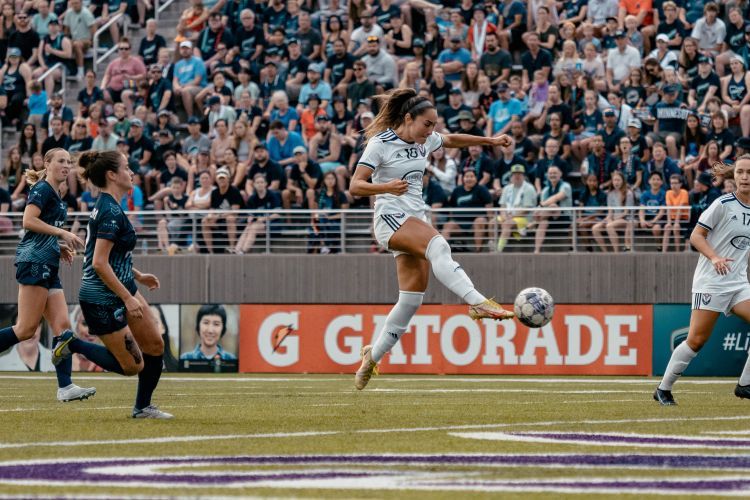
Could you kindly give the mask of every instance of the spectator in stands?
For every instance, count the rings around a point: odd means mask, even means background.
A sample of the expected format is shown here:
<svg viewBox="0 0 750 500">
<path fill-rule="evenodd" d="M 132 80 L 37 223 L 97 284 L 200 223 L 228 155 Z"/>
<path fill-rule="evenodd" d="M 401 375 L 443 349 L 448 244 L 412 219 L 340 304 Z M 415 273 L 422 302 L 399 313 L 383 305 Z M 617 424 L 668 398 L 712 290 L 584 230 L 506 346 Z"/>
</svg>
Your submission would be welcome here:
<svg viewBox="0 0 750 500">
<path fill-rule="evenodd" d="M 196 46 L 209 73 L 219 64 L 221 56 L 226 57 L 226 53 L 223 54 L 217 50 L 220 44 L 229 49 L 234 48 L 235 40 L 231 30 L 223 25 L 221 13 L 214 11 L 209 15 L 208 26 L 202 30 L 195 42 Z"/>
<path fill-rule="evenodd" d="M 560 141 L 550 136 L 544 143 L 544 156 L 538 160 L 534 169 L 530 174 L 533 179 L 535 188 L 537 193 L 541 193 L 542 189 L 546 186 L 547 180 L 547 172 L 550 166 L 557 166 L 565 177 L 570 173 L 571 169 L 569 164 L 560 154 Z"/>
<path fill-rule="evenodd" d="M 311 95 L 314 94 L 318 96 L 320 100 L 320 104 L 321 109 L 326 110 L 332 98 L 333 94 L 331 86 L 321 78 L 326 66 L 322 63 L 309 64 L 307 75 L 308 82 L 302 86 L 299 96 L 299 103 L 297 107 L 297 111 L 300 115 Z"/>
<path fill-rule="evenodd" d="M 345 193 L 338 188 L 338 180 L 334 172 L 329 172 L 323 175 L 322 183 L 317 196 L 317 208 L 324 211 L 313 214 L 309 232 L 308 253 L 319 253 L 324 254 L 339 253 L 341 248 L 341 224 L 342 214 L 338 212 L 326 212 L 325 210 L 349 209 L 349 201 Z"/>
<path fill-rule="evenodd" d="M 460 171 L 465 174 L 467 170 L 473 170 L 478 184 L 489 189 L 492 187 L 492 177 L 494 173 L 494 166 L 492 161 L 484 151 L 482 146 L 470 146 L 468 149 L 468 154 L 459 167 Z"/>
<path fill-rule="evenodd" d="M 620 172 L 624 177 L 628 186 L 633 192 L 635 196 L 640 196 L 643 181 L 644 169 L 639 158 L 632 154 L 632 145 L 628 137 L 623 136 L 619 141 L 615 156 L 614 171 Z"/>
<path fill-rule="evenodd" d="M 181 240 L 184 232 L 188 227 L 189 219 L 184 216 L 166 215 L 159 218 L 157 225 L 157 234 L 158 248 L 160 251 L 169 255 L 174 255 L 179 247 L 173 242 Z M 183 178 L 176 176 L 170 179 L 168 185 L 168 192 L 162 194 L 162 190 L 157 194 L 152 201 L 157 202 L 156 197 L 160 195 L 163 196 L 163 210 L 173 211 L 180 210 L 184 210 L 188 198 L 185 194 L 185 189 L 186 183 Z M 171 163 L 177 164 L 173 153 L 168 158 Z"/>
<path fill-rule="evenodd" d="M 521 35 L 526 31 L 527 21 L 527 11 L 524 2 L 517 0 L 503 0 L 497 9 L 501 11 L 501 16 L 498 22 L 498 33 L 501 47 L 506 50 L 510 49 L 511 45 L 517 46 L 521 40 Z"/>
<path fill-rule="evenodd" d="M 333 171 L 340 179 L 340 185 L 344 185 L 347 174 L 347 170 L 339 161 L 341 154 L 341 138 L 327 115 L 322 114 L 316 117 L 316 133 L 309 142 L 309 154 L 312 159 L 320 165 L 323 172 Z"/>
<path fill-rule="evenodd" d="M 117 143 L 121 138 L 117 135 L 113 133 L 113 126 L 118 120 L 114 117 L 104 118 L 102 117 L 99 122 L 98 133 L 97 137 L 93 140 L 92 149 L 98 151 L 110 151 L 116 149 Z"/>
<path fill-rule="evenodd" d="M 607 201 L 607 196 L 605 192 L 600 189 L 598 176 L 592 172 L 585 176 L 585 184 L 583 192 L 579 197 L 577 205 L 581 207 L 587 207 L 587 209 L 576 213 L 577 218 L 576 223 L 579 241 L 581 245 L 590 251 L 593 235 L 592 230 L 593 226 L 603 219 L 606 213 Z M 603 152 L 603 144 L 600 147 Z"/>
<path fill-rule="evenodd" d="M 686 230 L 683 234 L 689 235 L 696 225 L 701 214 L 721 195 L 721 191 L 713 185 L 711 172 L 706 171 L 699 174 L 692 190 L 689 194 L 690 212 L 690 220 L 687 225 Z"/>
<path fill-rule="evenodd" d="M 666 253 L 669 249 L 670 239 L 674 240 L 674 250 L 679 252 L 682 248 L 681 238 L 682 234 L 682 226 L 689 221 L 689 209 L 681 210 L 669 209 L 666 213 L 666 223 L 664 227 L 664 233 L 661 251 Z M 666 206 L 671 207 L 689 207 L 689 196 L 687 191 L 683 189 L 684 179 L 678 174 L 674 174 L 669 177 L 670 181 L 670 189 L 666 192 L 665 199 Z"/>
<path fill-rule="evenodd" d="M 488 213 L 482 210 L 467 212 L 456 212 L 451 214 L 451 219 L 443 225 L 442 234 L 447 240 L 456 232 L 461 239 L 464 235 L 470 235 L 473 239 L 474 251 L 481 252 L 486 242 L 486 233 L 488 226 Z M 477 174 L 473 168 L 466 168 L 461 176 L 460 183 L 451 194 L 447 205 L 456 208 L 492 208 L 492 197 L 487 187 L 479 184 Z"/>
<path fill-rule="evenodd" d="M 92 70 L 88 70 L 85 75 L 84 82 L 84 87 L 79 92 L 77 100 L 80 104 L 78 112 L 79 116 L 88 117 L 89 115 L 89 110 L 94 104 L 104 105 L 104 95 L 96 81 L 96 73 Z"/>
<path fill-rule="evenodd" d="M 282 193 L 282 203 L 285 209 L 291 208 L 293 204 L 298 207 L 313 209 L 317 208 L 316 192 L 322 182 L 323 173 L 319 164 L 309 158 L 306 148 L 302 144 L 293 148 L 293 154 L 291 170 L 289 170 L 286 188 Z"/>
<path fill-rule="evenodd" d="M 87 127 L 86 120 L 81 117 L 75 118 L 75 120 L 71 129 L 70 141 L 68 147 L 68 151 L 71 155 L 92 149 L 93 144 L 93 140 L 87 132 Z M 68 185 L 76 184 L 69 181 Z M 73 190 L 73 194 L 77 194 L 77 191 Z"/>
<path fill-rule="evenodd" d="M 684 141 L 680 149 L 680 164 L 684 170 L 689 185 L 692 185 L 694 178 L 694 172 L 697 168 L 701 158 L 705 155 L 705 148 L 707 141 L 706 135 L 700 123 L 698 114 L 691 113 L 686 120 L 684 136 Z"/>
<path fill-rule="evenodd" d="M 96 30 L 96 21 L 94 16 L 88 8 L 83 6 L 82 0 L 69 0 L 68 4 L 68 8 L 65 12 L 63 22 L 66 34 L 70 37 L 77 70 L 76 77 L 79 81 L 84 75 L 84 59 L 88 50 L 92 47 L 93 36 Z"/>
<path fill-rule="evenodd" d="M 346 45 L 344 40 L 340 38 L 333 42 L 333 54 L 327 57 L 326 68 L 324 74 L 324 81 L 328 83 L 335 93 L 341 96 L 346 96 L 347 89 L 349 85 L 353 80 L 353 69 L 354 59 L 351 55 L 346 53 Z"/>
<path fill-rule="evenodd" d="M 348 52 L 356 58 L 362 57 L 368 50 L 369 40 L 372 38 L 376 40 L 379 46 L 379 40 L 383 38 L 385 34 L 383 30 L 379 25 L 375 23 L 374 16 L 374 12 L 369 8 L 360 13 L 359 18 L 361 25 L 352 31 L 351 38 L 349 44 Z"/>
<path fill-rule="evenodd" d="M 14 26 L 16 30 L 11 30 L 8 36 L 8 48 L 18 48 L 21 52 L 20 56 L 31 68 L 35 67 L 39 62 L 39 58 L 38 48 L 40 40 L 39 36 L 32 28 L 29 15 L 26 11 L 16 13 Z"/>
<path fill-rule="evenodd" d="M 730 118 L 739 116 L 743 136 L 750 135 L 750 71 L 747 71 L 745 60 L 739 56 L 733 56 L 730 63 L 731 73 L 722 79 L 722 89 L 721 96 L 724 103 L 722 107 Z"/>
<path fill-rule="evenodd" d="M 294 151 L 299 146 L 304 147 L 304 142 L 301 136 L 296 132 L 289 132 L 280 121 L 274 121 L 269 125 L 270 133 L 267 145 L 269 154 L 271 159 L 283 167 L 290 165 L 295 162 Z"/>
<path fill-rule="evenodd" d="M 723 161 L 732 156 L 734 141 L 735 140 L 734 136 L 726 127 L 726 118 L 723 112 L 715 112 L 711 117 L 711 127 L 709 132 L 706 137 L 707 141 L 714 141 L 718 144 L 719 150 L 719 159 Z"/>
<path fill-rule="evenodd" d="M 397 63 L 391 55 L 381 47 L 379 38 L 371 37 L 367 37 L 366 54 L 360 60 L 365 64 L 368 77 L 376 86 L 377 93 L 394 88 L 398 85 L 398 72 Z"/>
<path fill-rule="evenodd" d="M 40 64 L 32 74 L 33 79 L 37 79 L 57 64 L 61 63 L 62 67 L 51 71 L 44 80 L 45 89 L 48 95 L 52 95 L 55 87 L 55 83 L 65 77 L 69 70 L 73 61 L 73 53 L 71 41 L 60 32 L 60 27 L 56 18 L 49 21 L 48 27 L 49 31 L 42 39 L 39 44 L 38 52 L 40 55 Z"/>
<path fill-rule="evenodd" d="M 717 74 L 712 70 L 711 63 L 711 59 L 704 55 L 698 56 L 698 73 L 691 81 L 687 102 L 690 108 L 695 110 L 699 113 L 704 113 L 706 108 L 707 101 L 713 97 L 720 95 L 721 86 L 721 82 Z"/>
<path fill-rule="evenodd" d="M 452 193 L 456 186 L 457 168 L 456 163 L 451 157 L 447 156 L 444 148 L 439 148 L 431 153 L 428 157 L 426 171 L 435 178 L 445 193 L 446 197 Z"/>
<path fill-rule="evenodd" d="M 621 138 L 625 135 L 624 131 L 617 126 L 617 116 L 615 110 L 612 108 L 608 108 L 603 112 L 604 122 L 604 127 L 600 130 L 599 135 L 604 141 L 605 150 L 610 153 L 614 153 Z"/>
<path fill-rule="evenodd" d="M 666 193 L 663 188 L 664 181 L 661 173 L 657 172 L 651 172 L 648 176 L 648 181 L 649 189 L 645 189 L 640 196 L 640 205 L 643 207 L 663 207 L 666 203 Z M 638 227 L 642 230 L 649 231 L 657 243 L 657 246 L 661 238 L 663 225 L 667 215 L 664 208 L 647 208 L 639 210 L 639 220 Z"/>
<path fill-rule="evenodd" d="M 157 33 L 158 22 L 154 19 L 149 19 L 146 23 L 146 36 L 142 38 L 139 47 L 138 53 L 146 66 L 152 66 L 158 62 L 158 51 L 166 46 L 166 40 L 161 35 Z"/>
<path fill-rule="evenodd" d="M 568 208 L 572 206 L 573 197 L 571 185 L 562 179 L 563 171 L 555 165 L 550 165 L 547 171 L 547 176 L 548 182 L 542 191 L 539 200 L 540 207 L 549 208 Z M 565 225 L 570 221 L 568 213 L 561 211 L 540 211 L 535 213 L 536 234 L 535 235 L 535 254 L 541 253 L 542 248 L 549 225 L 552 224 L 558 229 Z"/>
<path fill-rule="evenodd" d="M 264 209 L 269 211 L 255 214 L 248 216 L 246 226 L 235 247 L 229 249 L 229 253 L 241 254 L 248 253 L 252 248 L 258 235 L 262 235 L 266 234 L 266 224 L 273 226 L 275 221 L 280 217 L 280 213 L 273 213 L 281 208 L 281 199 L 277 191 L 269 189 L 265 176 L 261 173 L 256 173 L 252 180 L 248 179 L 248 182 L 252 182 L 251 194 L 248 199 L 247 208 L 251 210 L 257 210 Z M 272 235 L 276 233 L 276 230 L 271 230 Z"/>
<path fill-rule="evenodd" d="M 138 82 L 142 79 L 146 78 L 146 68 L 142 60 L 138 57 L 133 57 L 131 54 L 132 49 L 130 41 L 127 37 L 123 37 L 118 44 L 118 57 L 113 60 L 107 67 L 101 85 L 104 90 L 105 100 L 109 103 L 121 102 L 125 104 L 128 114 L 132 114 L 132 97 Z"/>
<path fill-rule="evenodd" d="M 54 117 L 60 117 L 62 121 L 64 133 L 69 134 L 71 125 L 74 117 L 73 111 L 69 107 L 64 104 L 63 96 L 62 92 L 56 92 L 51 96 L 49 111 L 43 115 L 40 128 L 40 137 L 43 141 L 52 131 L 51 119 Z"/>
<path fill-rule="evenodd" d="M 507 83 L 502 82 L 497 86 L 498 94 L 498 100 L 492 103 L 489 109 L 486 134 L 488 136 L 493 136 L 499 134 L 507 133 L 510 128 L 511 123 L 520 119 L 522 110 L 521 102 L 517 99 L 510 96 L 510 92 Z"/>
<path fill-rule="evenodd" d="M 70 138 L 64 131 L 62 118 L 58 116 L 54 116 L 49 120 L 51 132 L 49 136 L 47 136 L 43 143 L 41 151 L 42 155 L 46 155 L 47 152 L 52 149 L 57 148 L 67 149 L 69 146 Z"/>
<path fill-rule="evenodd" d="M 704 16 L 696 21 L 692 30 L 691 36 L 698 41 L 698 45 L 701 52 L 705 55 L 713 57 L 717 56 L 720 52 L 726 36 L 726 24 L 720 19 L 718 19 L 719 9 L 718 5 L 712 1 L 705 4 L 703 11 Z"/>
<path fill-rule="evenodd" d="M 665 144 L 658 142 L 652 146 L 653 158 L 645 165 L 645 173 L 648 177 L 654 172 L 660 173 L 663 179 L 668 178 L 675 174 L 680 175 L 682 174 L 682 170 L 679 166 L 676 161 L 669 157 L 667 154 Z"/>
<path fill-rule="evenodd" d="M 238 189 L 230 184 L 230 174 L 228 170 L 224 168 L 219 168 L 216 173 L 216 180 L 217 188 L 211 192 L 211 209 L 216 210 L 238 210 L 244 208 L 244 202 Z M 225 214 L 209 214 L 203 219 L 202 226 L 202 233 L 206 248 L 208 253 L 214 253 L 213 242 L 218 235 L 214 234 L 219 224 L 224 224 L 226 227 L 226 235 L 230 247 L 236 246 L 237 236 L 237 215 L 233 213 Z"/>
<path fill-rule="evenodd" d="M 215 134 L 211 137 L 210 156 L 210 162 L 213 164 L 219 164 L 223 158 L 226 150 L 232 147 L 232 137 L 229 131 L 229 127 L 227 121 L 223 119 L 219 119 L 215 122 L 214 129 Z"/>
<path fill-rule="evenodd" d="M 501 225 L 501 234 L 497 244 L 497 251 L 502 252 L 506 247 L 508 240 L 512 235 L 517 241 L 526 234 L 526 228 L 529 224 L 530 209 L 536 207 L 538 196 L 534 186 L 525 179 L 525 166 L 518 164 L 510 167 L 510 182 L 504 187 L 499 204 L 502 210 L 498 219 Z"/>
<path fill-rule="evenodd" d="M 207 83 L 207 78 L 206 67 L 202 59 L 194 55 L 192 51 L 192 43 L 186 40 L 179 43 L 179 53 L 180 59 L 175 65 L 172 85 L 175 96 L 180 98 L 184 109 L 189 118 L 194 115 L 194 103 L 195 97 Z"/>
<path fill-rule="evenodd" d="M 46 91 L 42 90 L 42 86 L 40 82 L 34 79 L 29 86 L 30 93 L 26 102 L 28 107 L 28 113 L 26 121 L 35 125 L 40 125 L 44 115 L 47 111 L 48 95 Z"/>
<path fill-rule="evenodd" d="M 38 35 L 41 38 L 45 37 L 48 33 L 48 29 L 49 23 L 53 20 L 57 21 L 58 17 L 54 12 L 50 12 L 49 0 L 38 0 L 35 4 L 35 8 L 39 10 L 33 15 L 31 22 L 31 27 Z"/>
<path fill-rule="evenodd" d="M 188 180 L 187 187 L 189 194 L 185 207 L 188 210 L 206 210 L 210 208 L 211 202 L 211 193 L 215 188 L 212 179 L 212 173 L 208 170 L 197 171 L 197 156 L 191 163 L 188 169 Z M 197 186 L 194 184 L 197 177 Z"/>
<path fill-rule="evenodd" d="M 608 213 L 605 219 L 595 224 L 592 228 L 592 232 L 601 252 L 608 252 L 607 243 L 603 234 L 606 229 L 612 251 L 617 254 L 620 250 L 619 231 L 625 231 L 625 251 L 629 251 L 632 246 L 632 227 L 630 210 L 622 207 L 634 207 L 634 194 L 628 187 L 626 180 L 622 173 L 615 170 L 612 174 L 612 187 L 608 193 L 607 198 Z"/>
<path fill-rule="evenodd" d="M 548 81 L 551 74 L 553 61 L 550 52 L 545 49 L 541 48 L 539 34 L 535 32 L 529 32 L 524 35 L 524 41 L 529 49 L 521 56 L 522 70 L 522 87 L 524 91 L 530 90 L 532 84 L 530 74 L 536 78 L 535 72 L 540 71 L 543 78 Z"/>
<path fill-rule="evenodd" d="M 286 188 L 286 175 L 282 167 L 270 159 L 269 153 L 264 143 L 260 143 L 255 146 L 253 153 L 253 162 L 249 169 L 246 180 L 245 187 L 245 191 L 249 196 L 253 194 L 254 182 L 255 176 L 262 173 L 266 180 L 267 189 L 277 192 L 280 192 Z"/>
<path fill-rule="evenodd" d="M 3 91 L 0 95 L 0 113 L 4 113 L 4 121 L 20 129 L 24 103 L 27 96 L 27 87 L 32 79 L 32 71 L 29 65 L 22 59 L 22 49 L 12 46 L 7 50 L 7 60 L 0 70 L 0 80 Z"/>
</svg>

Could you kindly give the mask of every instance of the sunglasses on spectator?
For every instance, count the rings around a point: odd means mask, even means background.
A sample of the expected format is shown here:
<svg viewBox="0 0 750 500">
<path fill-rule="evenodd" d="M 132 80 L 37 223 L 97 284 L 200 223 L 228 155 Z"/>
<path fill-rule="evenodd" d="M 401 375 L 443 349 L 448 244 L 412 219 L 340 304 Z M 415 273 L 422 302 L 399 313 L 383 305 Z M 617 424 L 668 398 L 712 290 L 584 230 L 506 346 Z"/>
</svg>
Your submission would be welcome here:
<svg viewBox="0 0 750 500">
<path fill-rule="evenodd" d="M 129 46 L 122 46 L 118 47 L 118 50 L 122 51 L 129 50 L 130 50 L 131 47 Z"/>
<path fill-rule="evenodd" d="M 76 127 L 80 127 L 85 128 L 86 126 L 86 124 L 82 123 L 78 123 L 80 124 L 76 124 Z"/>
<path fill-rule="evenodd" d="M 19 15 L 16 17 L 20 20 L 23 20 L 28 19 L 28 16 L 25 14 L 21 14 L 23 15 Z"/>
</svg>

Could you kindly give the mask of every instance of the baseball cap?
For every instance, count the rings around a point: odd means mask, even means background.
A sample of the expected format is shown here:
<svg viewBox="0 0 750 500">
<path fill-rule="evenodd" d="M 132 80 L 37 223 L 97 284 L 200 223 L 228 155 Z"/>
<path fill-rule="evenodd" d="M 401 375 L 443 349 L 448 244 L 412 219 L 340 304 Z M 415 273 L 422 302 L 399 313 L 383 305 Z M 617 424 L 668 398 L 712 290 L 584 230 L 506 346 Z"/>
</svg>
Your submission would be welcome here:
<svg viewBox="0 0 750 500">
<path fill-rule="evenodd" d="M 330 119 L 327 114 L 321 114 L 316 116 L 316 121 L 330 121 Z"/>
<path fill-rule="evenodd" d="M 219 96 L 214 95 L 210 97 L 209 97 L 207 101 L 208 106 L 210 106 L 221 103 L 221 100 Z"/>
<path fill-rule="evenodd" d="M 712 62 L 711 58 L 705 55 L 700 55 L 698 58 L 698 62 L 699 64 L 704 63 L 711 64 Z"/>
<path fill-rule="evenodd" d="M 628 122 L 628 127 L 633 127 L 639 129 L 643 128 L 642 127 L 641 121 L 638 119 L 630 119 Z"/>
<path fill-rule="evenodd" d="M 191 124 L 200 124 L 201 122 L 200 118 L 196 116 L 190 116 L 188 119 L 187 123 L 190 125 Z"/>
<path fill-rule="evenodd" d="M 127 139 L 123 138 L 120 138 L 116 141 L 116 145 L 120 145 L 125 144 L 123 145 L 128 145 L 128 143 Z"/>
<path fill-rule="evenodd" d="M 308 68 L 308 72 L 311 71 L 315 72 L 320 73 L 322 74 L 325 68 L 325 65 L 321 63 L 313 63 L 315 64 L 310 64 Z"/>
<path fill-rule="evenodd" d="M 507 83 L 505 82 L 500 82 L 497 87 L 497 89 L 499 92 L 503 92 L 509 89 L 509 87 Z"/>
<path fill-rule="evenodd" d="M 510 171 L 512 173 L 525 173 L 525 168 L 523 165 L 519 164 L 515 164 L 511 166 Z"/>
<path fill-rule="evenodd" d="M 171 112 L 169 110 L 165 109 L 159 111 L 157 116 L 171 116 Z"/>
<path fill-rule="evenodd" d="M 150 65 L 149 70 L 154 71 L 152 70 L 162 71 L 162 69 L 163 69 L 161 65 L 157 63 L 153 63 L 155 64 Z"/>
<path fill-rule="evenodd" d="M 143 128 L 143 123 L 140 119 L 136 118 L 130 120 L 130 125 L 138 127 Z"/>
<path fill-rule="evenodd" d="M 614 33 L 614 37 L 617 38 L 624 38 L 626 35 L 624 31 L 620 30 L 619 30 Z"/>
<path fill-rule="evenodd" d="M 669 41 L 669 37 L 666 34 L 662 33 L 658 35 L 657 34 L 656 40 L 657 42 L 662 41 L 666 43 L 670 42 Z"/>
<path fill-rule="evenodd" d="M 10 47 L 7 51 L 7 55 L 10 57 L 21 57 L 22 53 L 19 47 Z"/>
<path fill-rule="evenodd" d="M 450 37 L 450 42 L 459 43 L 463 40 L 462 39 L 460 36 L 458 36 L 455 35 Z"/>
<path fill-rule="evenodd" d="M 287 46 L 290 45 L 295 44 L 299 44 L 299 40 L 296 38 L 291 38 L 287 40 Z"/>
<path fill-rule="evenodd" d="M 618 20 L 617 18 L 613 16 L 608 16 L 610 17 L 606 17 L 605 21 L 607 22 L 611 21 L 618 22 Z"/>
<path fill-rule="evenodd" d="M 362 112 L 361 119 L 365 119 L 369 118 L 370 119 L 374 119 L 374 115 L 372 112 L 368 111 L 367 111 L 363 113 Z"/>
<path fill-rule="evenodd" d="M 419 38 L 414 38 L 412 44 L 413 47 L 425 47 L 425 42 L 423 39 Z"/>
<path fill-rule="evenodd" d="M 308 102 L 311 100 L 315 100 L 319 101 L 321 100 L 318 94 L 316 93 L 312 93 L 308 95 Z"/>
<path fill-rule="evenodd" d="M 665 86 L 664 85 L 663 91 L 664 93 L 669 94 L 675 93 L 679 91 L 679 85 L 677 84 L 669 84 Z"/>
<path fill-rule="evenodd" d="M 738 147 L 742 148 L 746 150 L 750 150 L 750 137 L 738 137 L 735 142 L 735 146 Z"/>
<path fill-rule="evenodd" d="M 53 18 L 48 21 L 48 25 L 52 24 L 59 25 L 59 22 L 57 18 Z"/>
<path fill-rule="evenodd" d="M 458 117 L 459 120 L 467 120 L 474 121 L 474 117 L 471 111 L 466 110 L 462 110 L 464 111 L 459 112 Z"/>
<path fill-rule="evenodd" d="M 228 178 L 230 177 L 230 173 L 228 169 L 223 167 L 217 170 L 216 174 L 216 178 L 223 177 Z"/>
<path fill-rule="evenodd" d="M 460 89 L 456 87 L 450 89 L 449 94 L 455 94 L 459 95 L 462 93 Z"/>
<path fill-rule="evenodd" d="M 180 48 L 186 47 L 188 48 L 192 48 L 192 42 L 188 40 L 185 40 L 180 43 Z"/>
<path fill-rule="evenodd" d="M 293 150 L 293 154 L 295 154 L 295 155 L 299 153 L 300 154 L 308 152 L 304 146 L 296 146 Z"/>
<path fill-rule="evenodd" d="M 697 181 L 698 182 L 708 187 L 712 187 L 712 176 L 710 172 L 704 171 L 698 176 Z"/>
<path fill-rule="evenodd" d="M 616 113 L 614 109 L 613 108 L 609 108 L 604 111 L 603 115 L 606 117 L 616 116 Z"/>
</svg>

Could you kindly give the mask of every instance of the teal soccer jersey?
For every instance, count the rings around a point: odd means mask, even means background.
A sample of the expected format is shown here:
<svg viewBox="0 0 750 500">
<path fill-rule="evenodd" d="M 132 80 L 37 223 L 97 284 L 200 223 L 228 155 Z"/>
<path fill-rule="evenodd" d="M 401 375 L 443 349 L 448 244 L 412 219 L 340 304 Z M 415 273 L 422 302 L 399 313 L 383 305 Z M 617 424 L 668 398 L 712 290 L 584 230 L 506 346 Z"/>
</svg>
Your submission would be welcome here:
<svg viewBox="0 0 750 500">
<path fill-rule="evenodd" d="M 60 258 L 60 249 L 57 236 L 38 233 L 27 230 L 16 251 L 15 263 L 35 263 L 58 267 Z M 66 221 L 67 211 L 67 205 L 58 194 L 46 180 L 41 180 L 32 186 L 28 195 L 27 204 L 39 207 L 41 211 L 39 218 L 48 225 L 62 227 Z"/>
<path fill-rule="evenodd" d="M 102 193 L 99 198 L 89 218 L 84 258 L 83 275 L 79 296 L 79 300 L 92 304 L 113 305 L 122 303 L 120 298 L 108 288 L 93 268 L 93 261 L 94 251 L 97 239 L 103 239 L 112 241 L 114 245 L 109 256 L 109 263 L 118 279 L 122 282 L 129 291 L 134 294 L 137 288 L 134 279 L 132 268 L 132 251 L 136 244 L 136 234 L 132 225 L 116 200 L 109 193 Z"/>
</svg>

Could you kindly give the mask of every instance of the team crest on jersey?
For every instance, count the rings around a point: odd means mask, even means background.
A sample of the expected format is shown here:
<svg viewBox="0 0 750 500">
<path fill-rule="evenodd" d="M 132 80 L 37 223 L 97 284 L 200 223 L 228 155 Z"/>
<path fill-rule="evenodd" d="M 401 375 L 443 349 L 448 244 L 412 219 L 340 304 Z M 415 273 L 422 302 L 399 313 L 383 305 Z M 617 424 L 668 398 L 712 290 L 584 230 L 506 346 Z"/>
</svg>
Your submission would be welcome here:
<svg viewBox="0 0 750 500">
<path fill-rule="evenodd" d="M 115 320 L 119 322 L 123 322 L 124 321 L 125 309 L 123 308 L 119 308 L 115 310 L 113 315 Z"/>
<path fill-rule="evenodd" d="M 704 305 L 708 305 L 710 303 L 712 296 L 711 294 L 703 293 L 701 295 L 701 301 Z"/>
<path fill-rule="evenodd" d="M 417 148 L 421 156 L 426 156 L 426 150 L 425 146 L 421 144 L 417 144 Z"/>
<path fill-rule="evenodd" d="M 732 246 L 740 250 L 745 250 L 750 248 L 750 238 L 743 236 L 735 236 L 730 242 Z"/>
</svg>

